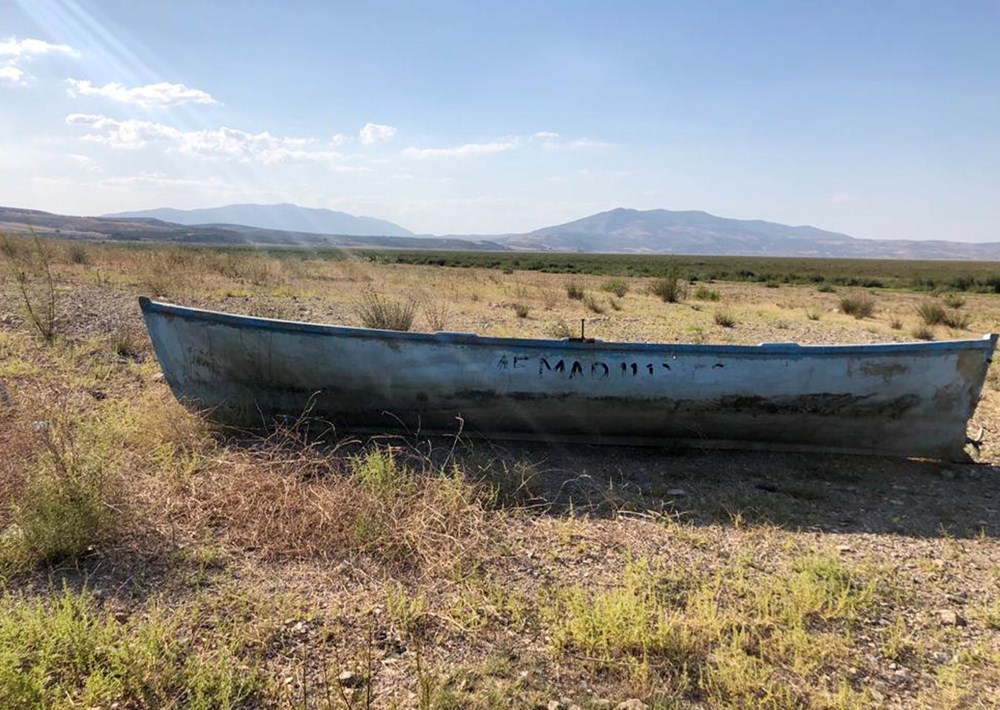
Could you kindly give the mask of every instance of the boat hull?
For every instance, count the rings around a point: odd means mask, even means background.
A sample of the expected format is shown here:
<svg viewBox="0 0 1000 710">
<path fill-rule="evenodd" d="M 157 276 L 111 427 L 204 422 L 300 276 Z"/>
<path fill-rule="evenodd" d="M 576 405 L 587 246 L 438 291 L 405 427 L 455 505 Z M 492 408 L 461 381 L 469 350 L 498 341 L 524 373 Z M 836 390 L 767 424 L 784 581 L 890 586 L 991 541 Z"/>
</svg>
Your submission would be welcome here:
<svg viewBox="0 0 1000 710">
<path fill-rule="evenodd" d="M 166 379 L 177 398 L 225 423 L 245 427 L 260 426 L 274 417 L 308 415 L 354 431 L 456 432 L 491 437 L 574 440 L 592 442 L 788 448 L 944 458 L 961 457 L 968 421 L 976 407 L 997 336 L 977 340 L 925 343 L 837 346 L 762 345 L 758 346 L 663 345 L 495 338 L 453 333 L 417 334 L 270 320 L 187 308 L 141 299 L 142 312 Z"/>
</svg>

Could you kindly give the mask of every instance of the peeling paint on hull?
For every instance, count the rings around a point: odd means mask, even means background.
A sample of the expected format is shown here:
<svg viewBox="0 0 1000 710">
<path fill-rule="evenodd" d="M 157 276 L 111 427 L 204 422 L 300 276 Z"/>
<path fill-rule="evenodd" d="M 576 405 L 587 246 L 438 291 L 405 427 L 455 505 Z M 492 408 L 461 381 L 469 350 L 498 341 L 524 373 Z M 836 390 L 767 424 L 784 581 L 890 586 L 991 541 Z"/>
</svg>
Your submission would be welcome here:
<svg viewBox="0 0 1000 710">
<path fill-rule="evenodd" d="M 997 338 L 928 343 L 826 346 L 783 344 L 732 346 L 615 343 L 495 338 L 453 333 L 417 334 L 271 320 L 192 309 L 140 299 L 142 311 L 167 382 L 178 399 L 228 424 L 254 427 L 275 416 L 296 416 L 306 411 L 347 430 L 455 432 L 461 417 L 464 433 L 499 438 L 558 439 L 604 443 L 688 444 L 786 448 L 942 458 L 961 456 L 968 421 L 977 403 Z"/>
</svg>

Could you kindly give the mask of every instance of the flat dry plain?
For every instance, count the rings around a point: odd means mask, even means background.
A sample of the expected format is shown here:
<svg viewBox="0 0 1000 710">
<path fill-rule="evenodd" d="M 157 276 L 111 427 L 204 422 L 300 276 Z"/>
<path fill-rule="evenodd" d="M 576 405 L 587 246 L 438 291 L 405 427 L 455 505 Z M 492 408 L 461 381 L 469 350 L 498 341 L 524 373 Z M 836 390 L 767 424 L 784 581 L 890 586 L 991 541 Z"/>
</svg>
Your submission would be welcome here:
<svg viewBox="0 0 1000 710">
<path fill-rule="evenodd" d="M 985 432 L 979 465 L 791 454 L 494 444 L 459 439 L 354 441 L 289 427 L 253 434 L 218 430 L 177 404 L 163 382 L 139 317 L 138 294 L 233 312 L 359 325 L 357 306 L 366 292 L 417 302 L 415 330 L 448 329 L 507 336 L 561 336 L 587 318 L 587 334 L 609 340 L 750 343 L 777 341 L 825 343 L 909 340 L 921 325 L 917 307 L 936 302 L 960 328 L 935 326 L 921 337 L 971 337 L 1000 328 L 1000 296 L 873 290 L 875 314 L 860 319 L 841 313 L 841 299 L 866 290 L 717 283 L 690 285 L 680 303 L 667 303 L 648 292 L 651 280 L 380 264 L 361 259 L 279 258 L 243 252 L 44 243 L 45 260 L 29 240 L 9 241 L 0 284 L 0 705 L 7 707 L 365 707 L 992 708 L 1000 705 L 1000 395 L 994 371 L 970 429 Z M 33 331 L 19 284 L 46 325 L 47 266 L 55 289 L 55 334 L 50 344 Z"/>
</svg>

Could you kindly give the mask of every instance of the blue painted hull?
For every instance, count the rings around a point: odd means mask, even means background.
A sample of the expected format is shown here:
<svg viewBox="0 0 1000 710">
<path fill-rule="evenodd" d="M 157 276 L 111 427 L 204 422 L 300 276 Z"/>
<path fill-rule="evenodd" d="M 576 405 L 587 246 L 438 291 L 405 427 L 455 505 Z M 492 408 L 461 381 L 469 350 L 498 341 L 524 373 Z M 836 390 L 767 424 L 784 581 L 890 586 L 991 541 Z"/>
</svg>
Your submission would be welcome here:
<svg viewBox="0 0 1000 710">
<path fill-rule="evenodd" d="M 926 343 L 820 346 L 781 344 L 745 346 L 616 343 L 494 338 L 452 333 L 418 334 L 272 320 L 199 310 L 141 299 L 142 312 L 165 377 L 178 399 L 229 425 L 256 427 L 273 418 L 308 413 L 349 431 L 457 432 L 490 437 L 618 443 L 780 448 L 943 458 L 960 458 L 966 439 L 966 427 L 978 401 L 997 338 Z"/>
</svg>

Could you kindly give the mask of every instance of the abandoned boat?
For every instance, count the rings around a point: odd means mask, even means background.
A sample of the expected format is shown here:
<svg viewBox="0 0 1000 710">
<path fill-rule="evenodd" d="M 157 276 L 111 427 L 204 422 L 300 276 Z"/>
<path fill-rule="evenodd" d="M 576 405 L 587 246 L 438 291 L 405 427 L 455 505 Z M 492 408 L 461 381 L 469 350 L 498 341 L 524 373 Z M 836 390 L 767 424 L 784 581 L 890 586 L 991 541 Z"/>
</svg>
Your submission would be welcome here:
<svg viewBox="0 0 1000 710">
<path fill-rule="evenodd" d="M 140 306 L 165 377 L 177 399 L 224 423 L 246 427 L 260 426 L 275 417 L 309 414 L 349 431 L 398 431 L 479 435 L 487 437 L 609 443 L 769 448 L 961 459 L 967 424 L 976 407 L 998 336 L 972 340 L 892 344 L 813 346 L 779 343 L 750 346 L 618 343 L 579 339 L 550 340 L 485 337 L 462 333 L 410 333 L 276 320 L 207 311 L 141 299 Z"/>
</svg>

